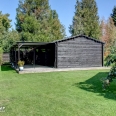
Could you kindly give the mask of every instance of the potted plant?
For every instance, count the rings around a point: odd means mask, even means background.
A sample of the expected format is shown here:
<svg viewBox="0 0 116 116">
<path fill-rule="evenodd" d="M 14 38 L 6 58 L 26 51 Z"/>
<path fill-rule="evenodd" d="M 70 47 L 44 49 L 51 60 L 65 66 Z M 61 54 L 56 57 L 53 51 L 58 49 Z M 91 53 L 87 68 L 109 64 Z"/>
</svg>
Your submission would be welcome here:
<svg viewBox="0 0 116 116">
<path fill-rule="evenodd" d="M 24 68 L 24 61 L 19 60 L 18 62 L 19 70 L 20 71 L 22 71 Z"/>
</svg>

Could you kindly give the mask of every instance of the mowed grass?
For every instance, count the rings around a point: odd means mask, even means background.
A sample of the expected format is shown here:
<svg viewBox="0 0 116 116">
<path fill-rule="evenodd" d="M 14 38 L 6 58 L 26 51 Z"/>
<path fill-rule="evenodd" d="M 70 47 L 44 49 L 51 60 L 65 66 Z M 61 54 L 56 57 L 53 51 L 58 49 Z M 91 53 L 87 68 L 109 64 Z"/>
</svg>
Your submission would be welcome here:
<svg viewBox="0 0 116 116">
<path fill-rule="evenodd" d="M 4 112 L 0 112 L 0 116 L 116 116 L 116 81 L 114 80 L 106 91 L 102 91 L 101 82 L 100 83 L 100 78 L 105 77 L 108 73 L 109 70 L 98 70 L 80 71 L 58 72 L 43 73 L 27 74 L 18 74 L 8 66 L 3 66 L 1 67 L 0 76 L 0 107 L 5 107 Z"/>
</svg>

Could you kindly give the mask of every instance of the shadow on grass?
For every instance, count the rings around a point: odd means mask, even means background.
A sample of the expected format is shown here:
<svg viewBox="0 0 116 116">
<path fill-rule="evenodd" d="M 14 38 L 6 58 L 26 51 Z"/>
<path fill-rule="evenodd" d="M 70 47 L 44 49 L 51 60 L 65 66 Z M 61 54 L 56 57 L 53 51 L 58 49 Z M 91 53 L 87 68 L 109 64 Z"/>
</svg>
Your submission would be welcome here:
<svg viewBox="0 0 116 116">
<path fill-rule="evenodd" d="M 73 85 L 87 91 L 97 93 L 99 93 L 100 96 L 104 96 L 106 98 L 116 100 L 116 80 L 115 80 L 112 82 L 111 83 L 109 87 L 110 88 L 108 88 L 105 90 L 102 89 L 102 84 L 100 80 L 102 78 L 107 76 L 108 72 L 103 72 L 96 74 L 96 75 L 89 79 L 84 82 L 76 83 Z"/>
<path fill-rule="evenodd" d="M 14 70 L 13 67 L 12 69 L 10 64 L 3 64 L 5 65 L 1 65 L 1 71 L 9 71 Z"/>
</svg>

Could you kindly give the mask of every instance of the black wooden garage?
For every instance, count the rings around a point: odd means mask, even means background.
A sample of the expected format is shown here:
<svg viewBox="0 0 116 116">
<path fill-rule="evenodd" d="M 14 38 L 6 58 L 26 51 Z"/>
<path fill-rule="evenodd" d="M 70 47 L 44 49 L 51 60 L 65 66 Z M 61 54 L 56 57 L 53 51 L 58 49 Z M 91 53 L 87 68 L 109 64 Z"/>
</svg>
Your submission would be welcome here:
<svg viewBox="0 0 116 116">
<path fill-rule="evenodd" d="M 83 35 L 78 35 L 80 36 L 69 37 L 69 38 L 56 41 L 47 43 L 33 42 L 18 42 L 14 45 L 11 48 L 10 52 L 10 56 L 11 62 L 12 62 L 16 65 L 19 59 L 20 60 L 24 60 L 26 64 L 41 65 L 53 67 L 58 68 L 68 68 L 87 67 L 102 67 L 103 65 L 103 49 L 104 43 L 102 42 L 91 38 Z"/>
<path fill-rule="evenodd" d="M 69 67 L 67 68 L 82 67 L 102 67 L 103 65 L 103 47 L 104 43 L 100 41 L 96 40 L 86 36 L 80 35 L 81 36 L 76 36 L 61 40 L 57 41 L 56 44 L 56 58 L 57 58 L 56 60 L 57 68 L 65 68 Z"/>
</svg>

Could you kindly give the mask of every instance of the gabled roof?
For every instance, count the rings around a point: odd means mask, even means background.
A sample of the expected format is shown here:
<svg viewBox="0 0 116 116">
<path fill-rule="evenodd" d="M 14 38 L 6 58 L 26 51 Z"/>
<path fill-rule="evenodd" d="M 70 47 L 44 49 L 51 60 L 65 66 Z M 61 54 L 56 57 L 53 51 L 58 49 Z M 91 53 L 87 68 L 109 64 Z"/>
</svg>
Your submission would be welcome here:
<svg viewBox="0 0 116 116">
<path fill-rule="evenodd" d="M 77 35 L 79 36 L 74 36 L 63 39 L 54 41 L 52 42 L 24 42 L 20 41 L 15 43 L 17 44 L 15 44 L 10 48 L 15 48 L 13 47 L 17 48 L 20 47 L 18 48 L 22 47 L 20 48 L 30 47 L 43 46 L 41 45 L 53 44 L 59 42 L 70 40 L 76 38 L 83 37 L 90 40 L 94 41 L 98 43 L 104 44 L 106 44 L 98 40 L 88 37 L 84 35 Z"/>
<path fill-rule="evenodd" d="M 98 43 L 105 44 L 104 42 L 91 38 L 84 35 L 77 35 L 79 36 L 74 36 L 63 39 L 54 41 L 54 43 L 65 41 L 70 40 L 76 38 L 83 37 L 90 40 L 94 41 Z"/>
</svg>

